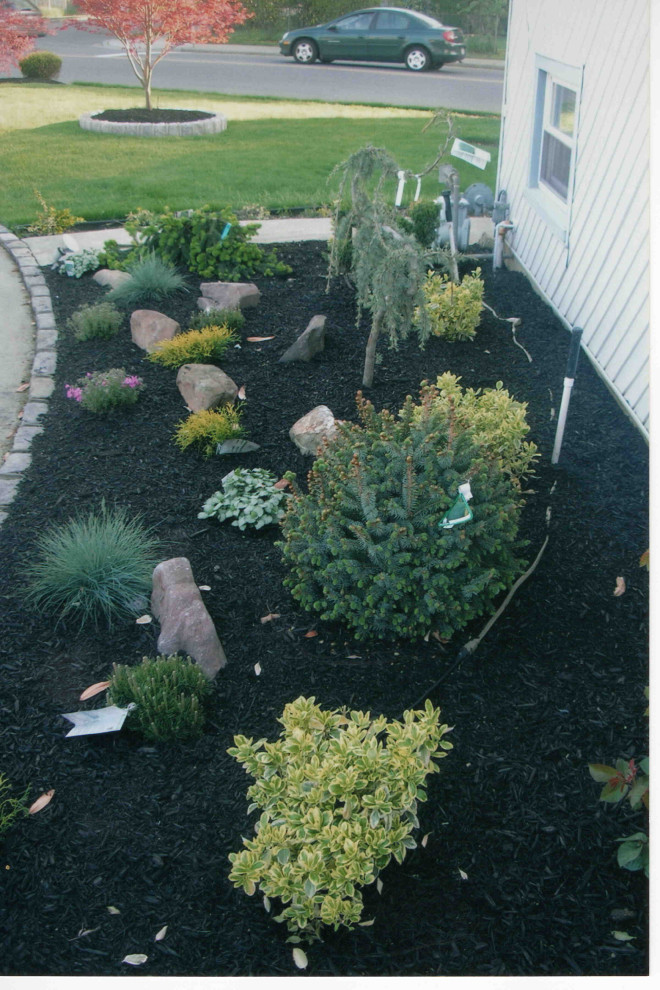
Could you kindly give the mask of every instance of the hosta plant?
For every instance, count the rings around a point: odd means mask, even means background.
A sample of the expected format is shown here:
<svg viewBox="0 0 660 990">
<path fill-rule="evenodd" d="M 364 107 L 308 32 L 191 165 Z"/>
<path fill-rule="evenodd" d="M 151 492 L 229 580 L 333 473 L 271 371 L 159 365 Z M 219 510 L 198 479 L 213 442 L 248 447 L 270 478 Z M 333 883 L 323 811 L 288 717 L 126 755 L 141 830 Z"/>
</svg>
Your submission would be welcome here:
<svg viewBox="0 0 660 990">
<path fill-rule="evenodd" d="M 175 654 L 170 656 L 159 655 L 155 659 L 144 657 L 140 665 L 132 666 L 114 664 L 107 695 L 108 704 L 125 707 L 134 702 L 136 706 L 127 717 L 128 727 L 140 732 L 146 739 L 164 741 L 196 738 L 202 733 L 205 719 L 205 705 L 210 692 L 210 684 L 200 668 L 189 657 L 183 658 Z"/>
<path fill-rule="evenodd" d="M 259 529 L 278 522 L 284 513 L 284 506 L 289 496 L 283 491 L 275 487 L 277 477 L 264 469 L 246 469 L 236 468 L 222 479 L 222 491 L 215 492 L 204 504 L 197 518 L 215 518 L 221 522 L 231 518 L 233 525 L 243 531 L 250 526 Z"/>
<path fill-rule="evenodd" d="M 246 793 L 251 802 L 247 812 L 262 811 L 252 839 L 243 839 L 244 850 L 230 854 L 230 881 L 251 896 L 259 889 L 269 907 L 271 898 L 280 900 L 284 908 L 274 919 L 286 924 L 294 939 L 317 936 L 323 926 L 351 928 L 360 923 L 363 907 L 361 888 L 374 882 L 393 857 L 400 864 L 409 850 L 417 847 L 413 832 L 418 828 L 417 805 L 426 800 L 426 777 L 438 771 L 437 761 L 453 746 L 443 737 L 451 730 L 440 722 L 440 712 L 427 701 L 424 711 L 406 711 L 400 723 L 358 711 L 322 710 L 312 698 L 301 697 L 284 708 L 280 738 L 274 743 L 237 736 L 229 752 L 255 780 Z"/>
<path fill-rule="evenodd" d="M 192 414 L 185 420 L 176 425 L 174 441 L 180 450 L 185 450 L 192 446 L 197 448 L 205 457 L 209 457 L 216 453 L 218 445 L 227 440 L 240 438 L 244 436 L 245 430 L 241 424 L 241 411 L 228 404 L 218 409 L 201 410 Z"/>
<path fill-rule="evenodd" d="M 517 557 L 520 495 L 494 459 L 485 457 L 451 412 L 444 418 L 435 415 L 427 401 L 416 406 L 410 396 L 397 418 L 386 410 L 378 412 L 358 394 L 360 424 L 340 424 L 336 437 L 326 445 L 310 471 L 308 495 L 294 487 L 282 524 L 284 540 L 279 544 L 289 571 L 284 583 L 305 609 L 319 613 L 322 619 L 342 622 L 359 639 L 417 639 L 435 630 L 446 639 L 488 608 L 494 596 L 509 586 L 524 567 Z M 459 486 L 470 483 L 472 519 L 463 525 L 444 528 L 442 522 L 459 497 Z"/>
<path fill-rule="evenodd" d="M 423 285 L 423 291 L 426 301 L 426 312 L 431 324 L 432 333 L 449 341 L 460 341 L 473 339 L 480 321 L 484 284 L 481 278 L 481 271 L 478 267 L 472 274 L 465 275 L 460 284 L 455 284 L 447 275 L 434 272 L 429 272 Z"/>
<path fill-rule="evenodd" d="M 148 354 L 149 360 L 167 367 L 178 368 L 187 363 L 202 363 L 221 360 L 229 347 L 233 346 L 239 339 L 236 332 L 226 326 L 216 326 L 210 325 L 200 329 L 194 329 L 187 332 L 176 334 L 172 339 L 159 341 L 152 352 Z"/>
</svg>

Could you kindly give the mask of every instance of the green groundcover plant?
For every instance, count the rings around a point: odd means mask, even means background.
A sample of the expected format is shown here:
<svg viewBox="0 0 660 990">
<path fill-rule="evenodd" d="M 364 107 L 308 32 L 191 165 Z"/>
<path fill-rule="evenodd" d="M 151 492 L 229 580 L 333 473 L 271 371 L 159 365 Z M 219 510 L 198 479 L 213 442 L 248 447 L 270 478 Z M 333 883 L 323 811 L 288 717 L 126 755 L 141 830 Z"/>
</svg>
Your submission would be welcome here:
<svg viewBox="0 0 660 990">
<path fill-rule="evenodd" d="M 323 620 L 343 622 L 358 639 L 420 639 L 432 631 L 447 639 L 487 609 L 494 596 L 509 586 L 524 566 L 517 556 L 520 495 L 495 459 L 474 444 L 469 430 L 462 428 L 452 408 L 446 417 L 438 416 L 428 395 L 416 406 L 410 396 L 397 418 L 386 410 L 379 412 L 358 393 L 360 424 L 340 424 L 336 438 L 327 443 L 309 473 L 308 495 L 297 489 L 292 475 L 293 494 L 282 522 L 283 541 L 279 543 L 289 572 L 284 582 L 305 609 L 319 613 Z M 459 486 L 471 485 L 471 519 L 464 524 L 446 527 L 441 522 L 459 499 Z"/>
<path fill-rule="evenodd" d="M 21 817 L 28 815 L 27 799 L 29 792 L 29 786 L 19 798 L 10 796 L 11 786 L 8 780 L 0 772 L 0 837 Z"/>
<path fill-rule="evenodd" d="M 406 711 L 401 722 L 356 711 L 339 710 L 323 711 L 312 698 L 301 697 L 284 708 L 280 738 L 275 743 L 238 736 L 228 751 L 256 781 L 246 791 L 251 803 L 247 811 L 261 810 L 254 839 L 243 839 L 244 850 L 230 854 L 230 881 L 251 896 L 260 888 L 267 911 L 276 897 L 284 907 L 274 920 L 286 923 L 294 941 L 317 936 L 323 925 L 351 928 L 360 923 L 363 907 L 361 887 L 374 883 L 393 857 L 402 864 L 408 850 L 418 846 L 412 832 L 419 827 L 417 805 L 426 800 L 426 777 L 438 771 L 437 761 L 453 746 L 443 737 L 451 730 L 440 722 L 440 712 L 427 700 L 424 711 Z"/>
<path fill-rule="evenodd" d="M 284 491 L 275 487 L 277 480 L 276 476 L 265 469 L 246 469 L 236 468 L 222 479 L 222 491 L 215 492 L 204 504 L 197 518 L 215 518 L 221 522 L 231 518 L 233 525 L 243 531 L 250 526 L 259 529 L 271 524 L 275 524 L 281 519 L 288 496 Z"/>
<path fill-rule="evenodd" d="M 189 330 L 200 330 L 208 327 L 219 326 L 226 327 L 231 330 L 239 332 L 245 324 L 245 317 L 241 311 L 237 309 L 223 309 L 211 308 L 211 309 L 197 312 L 189 319 Z"/>
<path fill-rule="evenodd" d="M 67 322 L 67 326 L 78 341 L 85 341 L 93 339 L 110 339 L 116 335 L 123 323 L 123 316 L 111 303 L 104 301 L 96 304 L 85 304 L 73 313 Z"/>
<path fill-rule="evenodd" d="M 94 271 L 99 268 L 99 253 L 93 249 L 82 249 L 82 251 L 66 253 L 60 256 L 52 266 L 58 273 L 77 278 L 81 278 L 83 274 L 89 271 Z"/>
<path fill-rule="evenodd" d="M 133 666 L 114 664 L 107 695 L 108 704 L 125 707 L 131 703 L 137 705 L 127 716 L 128 727 L 140 732 L 147 739 L 157 741 L 181 740 L 195 738 L 202 734 L 205 720 L 205 705 L 210 693 L 210 684 L 199 667 L 189 657 L 183 658 L 175 654 L 169 656 L 159 655 L 154 659 L 144 657 L 139 665 Z"/>
<path fill-rule="evenodd" d="M 221 361 L 228 349 L 238 342 L 239 338 L 235 331 L 225 326 L 208 325 L 201 329 L 195 329 L 176 334 L 172 339 L 159 341 L 152 352 L 148 354 L 148 360 L 166 367 L 178 368 L 187 363 L 205 363 L 209 361 Z"/>
<path fill-rule="evenodd" d="M 176 425 L 174 441 L 180 450 L 186 450 L 190 447 L 196 447 L 204 457 L 211 457 L 216 451 L 218 445 L 229 439 L 237 439 L 244 436 L 245 430 L 240 421 L 241 417 L 241 411 L 228 404 L 218 409 L 201 410 L 192 414 L 185 420 Z"/>
<path fill-rule="evenodd" d="M 426 302 L 426 312 L 430 321 L 432 333 L 449 341 L 459 341 L 470 340 L 475 336 L 480 320 L 484 287 L 481 277 L 481 269 L 477 268 L 473 273 L 464 276 L 460 284 L 456 285 L 447 275 L 435 272 L 429 272 L 422 287 Z M 419 319 L 419 311 L 415 316 Z"/>
<path fill-rule="evenodd" d="M 128 375 L 124 368 L 114 368 L 103 372 L 88 372 L 84 377 L 80 378 L 75 386 L 65 384 L 66 397 L 79 403 L 82 408 L 96 414 L 105 414 L 136 403 L 144 386 L 142 379 L 135 375 Z"/>
<path fill-rule="evenodd" d="M 100 511 L 92 511 L 51 527 L 36 538 L 34 549 L 34 559 L 25 569 L 28 601 L 41 611 L 58 615 L 60 620 L 71 619 L 81 626 L 91 623 L 98 627 L 102 619 L 109 627 L 119 620 L 138 615 L 145 609 L 151 589 L 152 571 L 161 558 L 160 543 L 150 530 L 121 507 L 111 508 L 102 503 Z"/>
</svg>

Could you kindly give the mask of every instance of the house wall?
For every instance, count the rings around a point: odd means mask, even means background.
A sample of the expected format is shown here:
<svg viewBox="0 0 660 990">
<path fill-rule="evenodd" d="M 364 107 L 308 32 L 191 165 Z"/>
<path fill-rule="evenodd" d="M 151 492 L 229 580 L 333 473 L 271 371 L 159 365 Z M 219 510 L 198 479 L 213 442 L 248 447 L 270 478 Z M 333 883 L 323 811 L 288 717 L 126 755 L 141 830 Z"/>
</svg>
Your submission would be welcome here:
<svg viewBox="0 0 660 990">
<path fill-rule="evenodd" d="M 648 0 L 511 0 L 501 143 L 497 188 L 506 190 L 516 230 L 508 238 L 515 255 L 567 323 L 583 327 L 583 345 L 619 397 L 626 403 L 644 432 L 648 432 L 649 402 L 649 47 L 650 13 Z M 580 69 L 581 81 L 573 194 L 567 233 L 563 237 L 540 212 L 529 189 L 532 139 L 538 71 L 537 55 Z"/>
</svg>

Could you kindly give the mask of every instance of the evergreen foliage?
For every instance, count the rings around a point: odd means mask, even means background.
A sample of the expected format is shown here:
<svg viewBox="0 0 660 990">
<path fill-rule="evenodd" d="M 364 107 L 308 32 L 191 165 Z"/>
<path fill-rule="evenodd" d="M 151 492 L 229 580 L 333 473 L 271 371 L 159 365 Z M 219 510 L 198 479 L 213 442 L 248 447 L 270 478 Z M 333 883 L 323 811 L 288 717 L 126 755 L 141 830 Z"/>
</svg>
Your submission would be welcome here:
<svg viewBox="0 0 660 990">
<path fill-rule="evenodd" d="M 136 259 L 127 264 L 126 269 L 131 275 L 130 279 L 111 289 L 106 298 L 112 303 L 125 308 L 137 308 L 160 304 L 179 291 L 188 291 L 185 278 L 169 263 L 152 252 Z"/>
<path fill-rule="evenodd" d="M 29 792 L 29 786 L 21 797 L 15 798 L 10 796 L 10 785 L 7 779 L 0 772 L 0 838 L 15 822 L 18 818 L 28 814 L 27 799 Z"/>
<path fill-rule="evenodd" d="M 453 745 L 443 738 L 450 728 L 440 724 L 440 712 L 427 701 L 424 711 L 405 711 L 402 723 L 358 711 L 323 711 L 312 698 L 301 697 L 284 708 L 280 738 L 274 743 L 237 736 L 229 752 L 256 781 L 248 788 L 249 811 L 262 810 L 254 839 L 243 839 L 244 850 L 230 854 L 230 881 L 252 896 L 259 885 L 265 903 L 276 896 L 285 907 L 273 920 L 285 923 L 290 931 L 311 939 L 318 935 L 323 925 L 352 928 L 360 922 L 363 905 L 360 887 L 373 883 L 392 858 L 402 864 L 408 850 L 417 848 L 412 832 L 418 827 L 417 804 L 426 800 L 426 777 L 439 771 L 437 763 Z"/>
<path fill-rule="evenodd" d="M 67 322 L 67 326 L 73 333 L 76 340 L 83 341 L 94 339 L 111 339 L 119 330 L 123 321 L 123 316 L 111 303 L 104 301 L 97 304 L 85 304 L 75 311 Z"/>
<path fill-rule="evenodd" d="M 192 414 L 185 420 L 177 424 L 174 436 L 175 443 L 182 451 L 191 446 L 196 446 L 205 457 L 211 457 L 216 451 L 217 445 L 229 439 L 236 439 L 244 436 L 245 431 L 240 422 L 241 411 L 228 404 L 219 409 L 201 410 Z"/>
<path fill-rule="evenodd" d="M 456 284 L 446 275 L 434 272 L 429 272 L 423 285 L 427 314 L 430 321 L 433 334 L 449 341 L 460 341 L 473 339 L 480 321 L 484 286 L 481 276 L 481 271 L 478 267 L 473 273 L 464 276 L 460 284 Z"/>
<path fill-rule="evenodd" d="M 342 423 L 334 440 L 326 445 L 309 474 L 309 494 L 295 490 L 282 523 L 284 539 L 279 545 L 290 571 L 284 582 L 297 601 L 326 620 L 343 622 L 358 639 L 415 639 L 435 630 L 446 639 L 488 608 L 493 597 L 510 585 L 524 565 L 516 556 L 520 501 L 518 491 L 496 461 L 477 447 L 450 407 L 445 417 L 432 407 L 431 396 L 423 394 L 420 406 L 409 397 L 397 418 L 386 410 L 378 412 L 358 394 L 358 410 L 362 425 Z M 456 500 L 459 485 L 471 482 L 473 520 L 447 530 L 438 525 Z"/>
<path fill-rule="evenodd" d="M 229 347 L 238 341 L 238 335 L 226 326 L 206 326 L 202 329 L 176 334 L 172 339 L 159 341 L 153 350 L 147 356 L 150 361 L 167 367 L 178 368 L 187 363 L 202 363 L 221 360 Z"/>
<path fill-rule="evenodd" d="M 197 312 L 189 319 L 189 330 L 200 330 L 212 326 L 223 326 L 235 331 L 241 330 L 245 323 L 245 317 L 241 310 L 210 308 L 212 309 Z"/>
<path fill-rule="evenodd" d="M 131 666 L 114 664 L 107 695 L 108 704 L 124 707 L 133 702 L 136 706 L 127 717 L 128 726 L 137 730 L 147 739 L 157 741 L 168 741 L 195 738 L 202 734 L 205 718 L 204 706 L 210 692 L 210 685 L 200 668 L 188 657 L 184 659 L 175 654 L 170 656 L 159 655 L 154 660 L 145 656 L 139 666 Z"/>
</svg>

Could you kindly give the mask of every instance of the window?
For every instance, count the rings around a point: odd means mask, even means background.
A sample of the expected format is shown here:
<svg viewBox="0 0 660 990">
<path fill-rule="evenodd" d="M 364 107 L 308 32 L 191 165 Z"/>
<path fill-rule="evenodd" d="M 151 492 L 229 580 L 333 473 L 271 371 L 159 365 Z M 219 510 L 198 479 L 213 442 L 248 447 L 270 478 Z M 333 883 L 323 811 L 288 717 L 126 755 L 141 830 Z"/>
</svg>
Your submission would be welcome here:
<svg viewBox="0 0 660 990">
<path fill-rule="evenodd" d="M 577 153 L 578 119 L 582 74 L 581 68 L 571 66 L 540 56 L 536 56 L 536 100 L 534 114 L 528 194 L 536 209 L 566 242 L 569 223 Z"/>
<path fill-rule="evenodd" d="M 335 26 L 339 31 L 350 30 L 369 30 L 373 16 L 373 12 L 367 12 L 348 16 L 336 22 Z"/>
<path fill-rule="evenodd" d="M 409 23 L 409 19 L 406 15 L 394 10 L 381 11 L 377 14 L 376 27 L 379 30 L 407 30 Z"/>
</svg>

